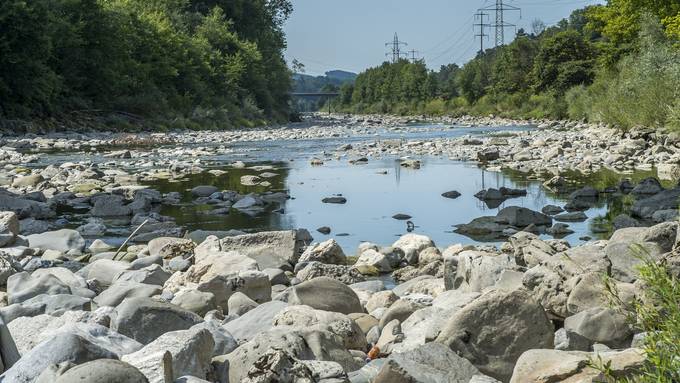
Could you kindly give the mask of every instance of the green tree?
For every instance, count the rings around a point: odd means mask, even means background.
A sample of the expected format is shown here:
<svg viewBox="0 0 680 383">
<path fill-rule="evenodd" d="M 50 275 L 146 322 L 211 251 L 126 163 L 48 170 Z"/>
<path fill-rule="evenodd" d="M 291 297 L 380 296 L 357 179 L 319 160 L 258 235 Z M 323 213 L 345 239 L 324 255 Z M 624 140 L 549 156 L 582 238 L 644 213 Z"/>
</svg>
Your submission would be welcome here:
<svg viewBox="0 0 680 383">
<path fill-rule="evenodd" d="M 530 74 L 534 65 L 534 59 L 538 52 L 538 44 L 536 40 L 526 35 L 518 36 L 510 45 L 501 48 L 494 63 L 493 74 L 493 91 L 500 93 L 513 93 L 526 91 L 530 88 L 531 80 Z"/>
<path fill-rule="evenodd" d="M 50 112 L 61 84 L 58 74 L 53 71 L 49 64 L 53 49 L 50 38 L 51 30 L 50 20 L 52 16 L 49 10 L 47 0 L 37 0 L 29 2 L 23 0 L 5 0 L 0 3 L 0 113 L 6 117 L 23 117 L 33 114 L 43 115 Z"/>
<path fill-rule="evenodd" d="M 533 87 L 537 92 L 548 91 L 553 91 L 561 95 L 570 88 L 576 85 L 591 83 L 594 75 L 593 71 L 595 54 L 593 47 L 577 32 L 573 30 L 566 30 L 543 40 L 535 59 L 532 74 Z"/>
</svg>

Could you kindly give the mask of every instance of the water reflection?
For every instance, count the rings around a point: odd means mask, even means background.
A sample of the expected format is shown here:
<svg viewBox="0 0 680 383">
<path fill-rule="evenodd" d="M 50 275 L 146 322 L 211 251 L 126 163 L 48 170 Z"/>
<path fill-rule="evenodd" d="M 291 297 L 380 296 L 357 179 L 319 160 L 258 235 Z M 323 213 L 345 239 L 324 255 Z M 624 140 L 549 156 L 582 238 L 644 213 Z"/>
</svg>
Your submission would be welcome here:
<svg viewBox="0 0 680 383">
<path fill-rule="evenodd" d="M 543 187 L 540 181 L 527 179 L 526 174 L 510 171 L 501 173 L 484 171 L 475 164 L 456 162 L 440 158 L 424 158 L 420 169 L 403 168 L 397 159 L 370 160 L 366 165 L 351 165 L 344 161 L 328 161 L 322 166 L 312 166 L 300 161 L 270 163 L 276 176 L 270 179 L 272 188 L 242 186 L 239 181 L 242 175 L 259 175 L 262 170 L 224 168 L 228 173 L 217 176 L 206 173 L 188 176 L 180 180 L 153 181 L 150 185 L 162 192 L 182 190 L 184 198 L 182 205 L 163 208 L 162 213 L 175 217 L 178 223 L 192 230 L 223 230 L 236 229 L 249 231 L 308 228 L 318 240 L 334 237 L 350 255 L 363 240 L 389 245 L 409 229 L 407 222 L 393 219 L 393 214 L 410 214 L 414 232 L 428 235 L 440 246 L 456 243 L 477 243 L 472 239 L 453 232 L 454 226 L 484 215 L 494 215 L 506 206 L 520 206 L 540 211 L 545 205 L 551 204 L 563 206 L 567 201 L 569 195 L 556 193 Z M 273 208 L 259 215 L 252 217 L 232 209 L 228 215 L 208 215 L 211 206 L 192 203 L 190 189 L 197 185 L 213 185 L 223 190 L 235 190 L 242 194 L 270 190 L 287 190 L 292 198 L 284 203 L 280 213 Z M 579 243 L 582 236 L 601 237 L 606 235 L 607 225 L 615 216 L 630 209 L 630 198 L 612 195 L 608 195 L 596 201 L 586 213 L 589 218 L 586 222 L 570 222 L 569 227 L 576 232 L 564 238 L 572 243 Z M 588 184 L 603 189 L 617 184 L 622 178 L 630 178 L 636 181 L 649 176 L 654 172 L 641 172 L 627 176 L 603 170 L 600 174 L 582 175 L 573 174 L 568 178 L 574 188 Z M 528 195 L 508 199 L 495 206 L 488 206 L 473 196 L 480 190 L 501 187 L 526 190 Z M 347 204 L 338 205 L 321 203 L 322 198 L 341 193 L 347 200 Z M 441 193 L 455 189 L 462 194 L 456 199 L 443 198 Z M 333 230 L 328 237 L 314 231 L 320 226 L 328 226 Z"/>
</svg>

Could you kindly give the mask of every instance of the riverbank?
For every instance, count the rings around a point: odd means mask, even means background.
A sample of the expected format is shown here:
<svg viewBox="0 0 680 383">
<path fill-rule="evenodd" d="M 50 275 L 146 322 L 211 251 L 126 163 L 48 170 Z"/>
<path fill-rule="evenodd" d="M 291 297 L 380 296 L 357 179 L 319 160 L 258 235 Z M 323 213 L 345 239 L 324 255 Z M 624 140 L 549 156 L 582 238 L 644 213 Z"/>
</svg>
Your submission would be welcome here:
<svg viewBox="0 0 680 383">
<path fill-rule="evenodd" d="M 676 263 L 679 192 L 672 170 L 680 151 L 673 138 L 642 130 L 623 133 L 585 124 L 552 122 L 539 124 L 493 119 L 440 120 L 436 126 L 394 117 L 331 115 L 284 127 L 218 132 L 208 131 L 121 135 L 63 133 L 38 136 L 5 137 L 0 153 L 5 165 L 0 174 L 0 249 L 2 298 L 0 314 L 11 336 L 2 336 L 3 379 L 20 382 L 86 380 L 96 376 L 135 382 L 211 381 L 222 382 L 308 381 L 313 382 L 393 382 L 399 380 L 473 382 L 527 382 L 560 379 L 595 379 L 601 373 L 587 364 L 600 356 L 620 376 L 642 368 L 644 335 L 608 306 L 601 277 L 609 275 L 627 302 L 646 296 L 636 266 L 641 261 L 631 246 L 640 242 L 654 259 Z M 377 240 L 367 231 L 360 246 L 340 246 L 342 232 L 330 227 L 296 227 L 292 230 L 188 230 L 165 212 L 199 206 L 196 222 L 207 221 L 210 215 L 237 215 L 251 221 L 271 212 L 283 218 L 293 199 L 309 189 L 315 200 L 336 215 L 345 216 L 354 196 L 320 191 L 314 181 L 334 165 L 358 168 L 389 158 L 397 168 L 416 173 L 429 168 L 431 158 L 483 168 L 489 175 L 503 170 L 522 180 L 538 180 L 562 198 L 557 206 L 538 201 L 534 211 L 520 203 L 527 189 L 487 187 L 475 198 L 495 215 L 459 222 L 453 209 L 450 221 L 472 238 L 493 235 L 493 243 L 436 241 L 419 227 L 392 240 Z M 630 206 L 614 220 L 611 237 L 563 240 L 564 230 L 611 197 Z M 302 162 L 319 172 L 294 181 L 304 186 L 291 195 L 282 182 L 286 169 L 275 162 Z M 617 175 L 601 184 L 573 184 L 570 171 L 586 176 L 604 168 Z M 461 198 L 458 190 L 434 190 L 425 178 L 416 185 L 428 197 L 451 201 Z M 181 180 L 196 175 L 198 182 L 235 173 L 221 188 L 208 182 L 181 187 Z M 374 191 L 367 177 L 382 177 L 374 168 L 357 173 L 367 195 Z M 638 168 L 674 178 L 664 184 L 653 177 L 628 177 Z M 124 245 L 109 240 L 112 233 L 131 240 Z M 418 223 L 428 217 L 407 218 L 395 211 L 393 221 L 413 219 Z M 441 178 L 461 176 L 453 173 L 438 173 Z M 565 359 L 577 367 L 563 369 Z M 368 198 L 365 209 L 376 207 Z"/>
</svg>

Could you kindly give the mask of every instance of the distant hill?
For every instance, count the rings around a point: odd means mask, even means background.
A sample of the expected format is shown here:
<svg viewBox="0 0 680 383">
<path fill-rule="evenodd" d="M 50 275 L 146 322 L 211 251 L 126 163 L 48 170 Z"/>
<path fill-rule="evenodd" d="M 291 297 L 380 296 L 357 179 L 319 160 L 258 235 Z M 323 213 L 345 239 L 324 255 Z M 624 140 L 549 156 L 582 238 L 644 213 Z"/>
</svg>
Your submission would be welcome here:
<svg viewBox="0 0 680 383">
<path fill-rule="evenodd" d="M 333 70 L 325 73 L 326 77 L 330 79 L 336 79 L 340 81 L 345 82 L 353 81 L 356 79 L 357 75 L 356 73 L 346 71 L 338 70 Z"/>
<path fill-rule="evenodd" d="M 352 82 L 356 79 L 357 74 L 355 73 L 339 70 L 333 70 L 325 73 L 325 76 L 315 76 L 297 73 L 293 75 L 294 84 L 293 88 L 294 92 L 318 92 L 329 85 L 335 87 L 339 87 L 345 83 Z"/>
</svg>

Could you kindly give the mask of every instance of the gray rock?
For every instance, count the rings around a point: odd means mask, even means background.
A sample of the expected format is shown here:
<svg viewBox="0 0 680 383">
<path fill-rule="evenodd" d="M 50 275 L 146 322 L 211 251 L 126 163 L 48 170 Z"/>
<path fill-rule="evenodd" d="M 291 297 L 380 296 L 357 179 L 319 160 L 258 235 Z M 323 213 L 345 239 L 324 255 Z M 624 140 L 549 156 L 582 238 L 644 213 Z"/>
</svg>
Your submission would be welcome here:
<svg viewBox="0 0 680 383">
<path fill-rule="evenodd" d="M 580 222 L 584 221 L 588 219 L 588 217 L 585 213 L 578 211 L 580 212 L 572 212 L 559 214 L 553 217 L 556 221 L 563 222 Z"/>
<path fill-rule="evenodd" d="M 522 353 L 530 349 L 541 348 L 552 348 L 553 344 L 554 330 L 542 307 L 524 290 L 507 291 L 497 290 L 481 296 L 449 317 L 447 323 L 435 341 L 444 344 L 472 363 L 483 373 L 503 381 L 509 380 L 515 363 Z"/>
<path fill-rule="evenodd" d="M 433 344 L 432 341 L 435 340 L 447 323 L 448 319 L 455 313 L 480 296 L 480 293 L 466 293 L 456 290 L 451 290 L 438 295 L 433 301 L 431 306 L 420 309 L 416 311 L 405 320 L 401 325 L 404 337 L 401 343 L 395 345 L 393 351 L 401 353 L 410 351 L 426 344 Z"/>
<path fill-rule="evenodd" d="M 247 371 L 247 375 L 240 380 L 241 383 L 272 382 L 312 382 L 316 381 L 334 383 L 339 380 L 331 379 L 317 380 L 322 376 L 315 376 L 315 373 L 309 368 L 308 364 L 315 363 L 322 363 L 327 364 L 333 362 L 303 361 L 293 356 L 290 352 L 276 348 L 268 348 L 253 362 L 252 367 Z M 224 377 L 220 381 L 228 381 L 229 377 Z M 227 367 L 230 363 L 227 359 L 225 363 Z M 342 372 L 342 367 L 338 366 Z M 343 382 L 342 378 L 339 382 Z"/>
<path fill-rule="evenodd" d="M 319 262 L 327 264 L 332 264 L 343 265 L 347 263 L 346 257 L 342 249 L 334 239 L 329 239 L 327 241 L 309 246 L 300 257 L 298 262 Z"/>
<path fill-rule="evenodd" d="M 664 222 L 651 227 L 645 232 L 642 241 L 655 243 L 660 247 L 663 252 L 668 252 L 672 251 L 675 245 L 678 231 L 678 222 Z"/>
<path fill-rule="evenodd" d="M 10 331 L 2 315 L 0 315 L 0 371 L 5 371 L 13 366 L 21 357 L 21 355 Z"/>
<path fill-rule="evenodd" d="M 569 199 L 573 201 L 574 200 L 582 199 L 586 200 L 597 199 L 599 196 L 599 191 L 591 186 L 587 186 L 570 194 Z"/>
<path fill-rule="evenodd" d="M 254 194 L 250 194 L 245 196 L 237 201 L 232 205 L 232 208 L 240 210 L 240 211 L 248 213 L 249 212 L 256 213 L 264 209 L 265 202 L 258 196 Z"/>
<path fill-rule="evenodd" d="M 150 383 L 165 383 L 163 367 L 165 353 L 170 352 L 172 359 L 172 371 L 174 376 L 190 375 L 205 378 L 209 370 L 214 344 L 211 332 L 206 329 L 194 328 L 186 330 L 167 332 L 156 339 L 137 352 L 123 356 L 122 360 L 134 366 L 146 376 Z"/>
<path fill-rule="evenodd" d="M 114 283 L 119 282 L 134 282 L 154 285 L 163 286 L 168 279 L 170 278 L 171 274 L 163 269 L 158 263 L 144 268 L 135 270 L 128 270 L 120 272 L 115 278 Z"/>
<path fill-rule="evenodd" d="M 373 249 L 367 249 L 361 253 L 354 266 L 359 266 L 364 265 L 374 267 L 381 273 L 388 273 L 392 271 L 392 267 L 391 263 L 389 259 L 386 255 L 379 252 Z"/>
<path fill-rule="evenodd" d="M 290 231 L 286 231 L 264 232 L 223 238 L 219 242 L 220 250 L 225 252 L 228 251 L 234 251 L 254 259 L 261 269 L 270 268 L 277 268 L 287 264 L 294 264 L 299 257 L 303 248 L 310 242 L 311 238 L 306 230 L 294 230 Z"/>
<path fill-rule="evenodd" d="M 224 355 L 230 353 L 238 347 L 238 344 L 232 335 L 224 328 L 219 325 L 216 321 L 211 320 L 207 320 L 204 322 L 196 325 L 191 328 L 192 330 L 197 329 L 206 329 L 211 333 L 214 341 L 214 346 L 212 354 L 214 356 Z"/>
<path fill-rule="evenodd" d="M 10 276 L 7 282 L 8 300 L 8 304 L 20 303 L 42 294 L 52 295 L 61 294 L 66 294 L 68 295 L 72 293 L 71 288 L 65 283 L 54 275 L 49 274 L 41 275 L 37 277 L 33 277 L 26 272 L 22 272 Z"/>
<path fill-rule="evenodd" d="M 160 294 L 162 290 L 159 286 L 133 282 L 119 281 L 103 291 L 96 297 L 93 300 L 97 307 L 115 307 L 122 303 L 125 298 L 148 298 Z"/>
<path fill-rule="evenodd" d="M 461 196 L 461 195 L 462 194 L 457 191 L 449 191 L 441 194 L 442 197 L 451 199 L 455 199 Z"/>
<path fill-rule="evenodd" d="M 40 174 L 31 174 L 15 178 L 12 183 L 12 187 L 17 188 L 30 187 L 34 187 L 45 180 Z"/>
<path fill-rule="evenodd" d="M 0 212 L 0 247 L 4 247 L 13 244 L 17 236 L 20 232 L 20 226 L 18 218 L 15 213 L 10 211 Z"/>
<path fill-rule="evenodd" d="M 452 383 L 468 383 L 474 376 L 479 374 L 479 370 L 471 363 L 443 345 L 435 343 L 431 343 L 417 348 L 406 353 L 392 353 L 373 382 L 378 383 L 416 382 L 431 383 L 447 382 Z M 406 377 L 407 380 L 398 380 Z M 392 369 L 388 374 L 388 369 Z"/>
<path fill-rule="evenodd" d="M 260 304 L 259 306 L 243 315 L 223 325 L 224 328 L 240 343 L 250 340 L 258 334 L 267 331 L 273 327 L 273 318 L 289 304 L 277 300 Z"/>
<path fill-rule="evenodd" d="M 400 299 L 391 304 L 387 309 L 380 318 L 379 326 L 381 329 L 385 327 L 385 325 L 393 320 L 397 319 L 401 324 L 412 314 L 419 309 L 423 308 L 423 305 L 417 303 L 407 299 Z"/>
<path fill-rule="evenodd" d="M 232 294 L 228 301 L 228 311 L 227 311 L 229 315 L 236 315 L 240 316 L 257 307 L 258 303 L 251 299 L 247 296 L 241 292 L 237 292 Z"/>
<path fill-rule="evenodd" d="M 46 314 L 52 314 L 57 315 L 67 311 L 71 311 L 75 310 L 82 311 L 90 311 L 91 307 L 91 299 L 79 296 L 62 294 L 54 295 L 41 294 L 27 300 L 21 304 L 30 306 L 33 305 L 40 306 L 44 309 L 40 310 Z"/>
<path fill-rule="evenodd" d="M 547 229 L 546 228 L 546 233 L 550 234 L 553 236 L 557 237 L 561 237 L 574 233 L 574 231 L 569 228 L 569 225 L 562 223 L 555 223 L 551 228 Z"/>
<path fill-rule="evenodd" d="M 380 291 L 372 294 L 365 304 L 366 311 L 370 313 L 375 311 L 377 309 L 383 308 L 387 309 L 395 302 L 400 299 L 393 291 L 389 290 L 384 291 Z"/>
<path fill-rule="evenodd" d="M 353 267 L 338 265 L 328 264 L 317 262 L 310 262 L 303 268 L 297 272 L 296 277 L 301 281 L 306 281 L 323 276 L 331 278 L 346 284 L 352 284 L 365 281 L 365 278 Z M 299 262 L 298 265 L 302 265 Z"/>
<path fill-rule="evenodd" d="M 651 177 L 644 179 L 637 184 L 633 189 L 631 193 L 635 195 L 654 195 L 664 190 L 659 181 L 656 178 Z"/>
<path fill-rule="evenodd" d="M 149 298 L 127 298 L 116 308 L 117 314 L 111 323 L 111 329 L 138 341 L 143 344 L 148 344 L 166 332 L 187 329 L 203 321 L 201 317 L 191 312 L 174 305 L 167 303 L 158 302 Z"/>
<path fill-rule="evenodd" d="M 610 309 L 598 307 L 587 309 L 565 319 L 564 327 L 568 335 L 572 333 L 589 340 L 591 344 L 596 343 L 601 343 L 613 348 L 622 348 L 629 347 L 633 336 L 633 332 L 629 324 L 625 315 Z"/>
<path fill-rule="evenodd" d="M 308 306 L 294 305 L 286 308 L 280 312 L 274 317 L 273 322 L 275 326 L 286 326 L 306 330 L 320 330 L 327 331 L 339 337 L 342 341 L 343 346 L 348 349 L 363 350 L 367 348 L 366 338 L 362 329 L 351 317 L 343 314 L 314 309 Z"/>
<path fill-rule="evenodd" d="M 163 266 L 163 259 L 159 256 L 152 256 L 143 256 L 132 261 L 130 265 L 130 270 L 138 270 L 143 269 L 150 266 L 155 265 Z M 138 254 L 143 252 L 141 250 Z M 132 249 L 127 249 L 130 251 Z"/>
<path fill-rule="evenodd" d="M 468 250 L 458 254 L 456 264 L 455 275 L 452 279 L 452 286 L 448 289 L 460 289 L 467 292 L 480 292 L 486 288 L 494 286 L 498 281 L 503 271 L 507 269 L 514 269 L 516 266 L 513 258 L 506 255 L 497 255 L 479 251 Z"/>
<path fill-rule="evenodd" d="M 195 197 L 208 197 L 212 194 L 219 191 L 217 187 L 209 185 L 204 185 L 202 186 L 198 186 L 194 187 L 191 191 L 191 194 Z"/>
<path fill-rule="evenodd" d="M 543 214 L 550 215 L 555 215 L 564 212 L 564 209 L 559 206 L 553 205 L 546 205 L 541 210 Z"/>
<path fill-rule="evenodd" d="M 196 246 L 193 241 L 187 239 L 168 237 L 160 237 L 152 240 L 148 243 L 149 253 L 152 256 L 159 256 L 164 259 L 171 259 L 180 256 L 186 258 L 192 255 Z"/>
<path fill-rule="evenodd" d="M 94 205 L 90 212 L 91 215 L 95 217 L 124 217 L 131 216 L 133 212 L 130 207 L 125 205 L 125 202 L 122 196 L 114 195 L 101 195 L 94 198 Z"/>
<path fill-rule="evenodd" d="M 511 206 L 503 209 L 497 214 L 496 218 L 504 221 L 513 226 L 523 228 L 532 224 L 539 226 L 552 226 L 552 218 L 546 215 L 526 208 L 515 206 Z"/>
<path fill-rule="evenodd" d="M 333 361 L 339 363 L 345 371 L 353 371 L 360 366 L 338 341 L 336 336 L 328 332 L 316 330 L 309 330 L 293 329 L 283 326 L 260 334 L 250 341 L 244 344 L 225 357 L 229 364 L 229 382 L 240 382 L 247 377 L 253 366 L 257 365 L 260 358 L 263 354 L 263 350 L 274 349 L 286 352 L 295 358 L 303 360 L 310 360 Z"/>
<path fill-rule="evenodd" d="M 494 148 L 489 148 L 491 149 L 487 149 L 477 152 L 477 159 L 482 162 L 487 162 L 496 160 L 500 158 L 500 153 L 498 149 Z"/>
<path fill-rule="evenodd" d="M 179 257 L 172 258 L 168 263 L 168 268 L 172 271 L 178 271 L 182 272 L 186 271 L 190 268 L 192 264 L 191 261 L 181 256 L 177 256 Z"/>
<path fill-rule="evenodd" d="M 176 292 L 185 287 L 189 287 L 214 294 L 217 305 L 226 308 L 229 297 L 236 291 L 240 291 L 259 303 L 271 300 L 271 286 L 267 274 L 257 271 L 257 263 L 252 259 L 235 252 L 224 253 L 216 252 L 208 256 L 202 257 L 184 273 L 175 273 L 166 283 L 164 287 L 172 292 Z"/>
<path fill-rule="evenodd" d="M 284 271 L 278 268 L 268 268 L 263 270 L 262 270 L 269 278 L 270 282 L 272 286 L 277 285 L 289 285 L 289 279 L 287 275 L 286 275 Z"/>
<path fill-rule="evenodd" d="M 614 229 L 618 230 L 619 229 L 633 227 L 637 227 L 642 226 L 639 221 L 625 214 L 620 214 L 614 218 L 613 222 L 612 222 Z"/>
<path fill-rule="evenodd" d="M 16 213 L 19 219 L 29 218 L 40 219 L 45 219 L 54 217 L 56 214 L 46 203 L 20 198 L 10 193 L 4 192 L 0 192 L 0 211 L 12 211 Z"/>
<path fill-rule="evenodd" d="M 337 196 L 333 196 L 331 197 L 327 197 L 322 199 L 322 203 L 335 204 L 344 204 L 348 201 L 347 200 L 345 197 Z"/>
<path fill-rule="evenodd" d="M 625 228 L 618 230 L 613 234 L 605 248 L 605 252 L 608 258 L 611 262 L 611 273 L 614 278 L 623 282 L 634 282 L 638 276 L 637 267 L 642 261 L 642 257 L 658 258 L 664 251 L 662 247 L 656 242 L 648 242 L 644 241 L 646 233 L 648 232 L 648 228 Z M 659 238 L 662 244 L 666 243 L 666 239 Z"/>
<path fill-rule="evenodd" d="M 306 305 L 321 310 L 343 313 L 344 314 L 364 312 L 357 294 L 350 288 L 346 285 L 333 279 L 325 277 L 319 277 L 299 284 L 291 288 L 288 295 L 287 300 L 289 304 Z"/>
<path fill-rule="evenodd" d="M 676 189 L 665 190 L 650 197 L 638 200 L 632 206 L 631 211 L 634 217 L 646 219 L 651 218 L 656 211 L 672 209 L 677 209 L 680 204 L 680 188 L 674 188 Z"/>
<path fill-rule="evenodd" d="M 107 287 L 112 285 L 118 275 L 123 272 L 130 269 L 131 267 L 130 263 L 122 261 L 116 261 L 108 259 L 98 259 L 89 264 L 76 273 L 87 280 L 95 280 L 102 286 Z"/>
<path fill-rule="evenodd" d="M 20 233 L 23 235 L 39 234 L 50 230 L 50 222 L 43 220 L 37 220 L 33 218 L 25 218 L 20 220 Z"/>
<path fill-rule="evenodd" d="M 601 372 L 588 366 L 594 360 L 601 361 L 603 365 L 608 366 L 613 376 L 633 379 L 645 361 L 644 355 L 640 349 L 630 349 L 622 351 L 609 351 L 593 353 L 574 351 L 565 351 L 542 349 L 525 351 L 517 362 L 510 383 L 539 382 L 592 382 L 601 380 Z"/>
<path fill-rule="evenodd" d="M 31 383 L 35 381 L 44 370 L 53 364 L 58 364 L 66 361 L 79 364 L 99 359 L 117 359 L 116 355 L 110 351 L 97 345 L 78 335 L 74 334 L 60 334 L 38 345 L 29 352 L 22 356 L 11 368 L 7 370 L 0 376 L 0 380 L 19 383 Z"/>
<path fill-rule="evenodd" d="M 14 262 L 12 256 L 6 256 L 0 253 L 0 286 L 6 286 L 8 280 L 12 275 L 16 274 L 21 267 Z"/>
<path fill-rule="evenodd" d="M 182 290 L 177 292 L 172 299 L 171 303 L 191 312 L 195 313 L 200 316 L 203 316 L 210 311 L 218 308 L 214 294 L 196 290 Z"/>
<path fill-rule="evenodd" d="M 589 351 L 591 347 L 591 342 L 587 339 L 577 334 L 573 333 L 568 333 L 566 329 L 562 328 L 555 332 L 554 344 L 556 350 L 571 351 Z"/>
<path fill-rule="evenodd" d="M 79 232 L 69 229 L 62 229 L 55 231 L 47 232 L 39 234 L 33 234 L 26 237 L 29 243 L 29 246 L 33 248 L 38 248 L 46 250 L 55 250 L 65 252 L 72 250 L 84 251 L 85 247 L 85 241 L 82 237 Z"/>
<path fill-rule="evenodd" d="M 55 383 L 75 383 L 90 382 L 94 383 L 115 382 L 138 383 L 148 383 L 147 379 L 138 369 L 127 363 L 113 359 L 98 359 L 71 368 L 56 377 Z"/>
<path fill-rule="evenodd" d="M 487 201 L 504 200 L 507 198 L 500 190 L 492 188 L 488 189 L 482 190 L 481 191 L 475 194 L 475 197 L 483 201 Z"/>
<path fill-rule="evenodd" d="M 92 323 L 96 319 L 92 313 L 80 312 L 73 311 L 56 318 L 45 314 L 34 317 L 21 317 L 9 324 L 9 328 L 16 341 L 19 351 L 25 354 L 41 343 L 54 337 L 71 334 L 80 336 L 93 344 L 97 345 L 119 356 L 134 352 L 142 348 L 141 344 L 100 324 Z"/>
<path fill-rule="evenodd" d="M 427 236 L 410 233 L 401 236 L 400 239 L 393 243 L 392 247 L 400 249 L 403 251 L 405 260 L 410 264 L 417 264 L 420 251 L 430 247 L 435 247 L 434 242 Z"/>
<path fill-rule="evenodd" d="M 666 210 L 659 210 L 653 213 L 651 217 L 653 221 L 657 223 L 673 221 L 677 221 L 679 213 L 677 209 L 670 209 Z"/>
</svg>

